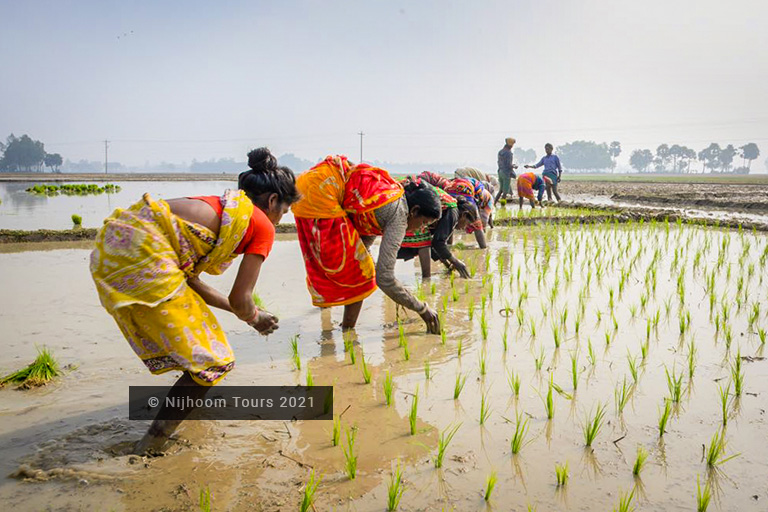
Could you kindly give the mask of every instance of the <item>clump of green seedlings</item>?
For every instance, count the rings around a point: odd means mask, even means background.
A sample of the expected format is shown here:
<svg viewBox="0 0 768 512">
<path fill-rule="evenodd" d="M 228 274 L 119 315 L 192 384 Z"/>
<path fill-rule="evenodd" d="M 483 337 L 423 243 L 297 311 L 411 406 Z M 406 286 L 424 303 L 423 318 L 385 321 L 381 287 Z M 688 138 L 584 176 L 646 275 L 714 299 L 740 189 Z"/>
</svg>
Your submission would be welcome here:
<svg viewBox="0 0 768 512">
<path fill-rule="evenodd" d="M 659 436 L 663 438 L 664 432 L 665 434 L 667 424 L 671 414 L 671 403 L 669 399 L 664 399 L 664 409 L 660 410 L 660 414 L 658 422 Z"/>
<path fill-rule="evenodd" d="M 723 428 L 717 431 L 713 436 L 707 449 L 705 452 L 705 459 L 709 468 L 714 468 L 740 455 L 741 454 L 734 454 L 727 457 L 725 455 L 726 446 L 725 433 L 725 429 Z"/>
<path fill-rule="evenodd" d="M 673 367 L 673 371 L 671 375 L 665 367 L 666 377 L 670 396 L 670 400 L 675 403 L 679 403 L 681 399 L 682 393 L 682 375 L 678 376 L 676 375 L 676 371 Z"/>
<path fill-rule="evenodd" d="M 424 368 L 425 378 L 426 380 L 430 380 L 432 376 L 430 360 L 425 360 Z"/>
<path fill-rule="evenodd" d="M 629 369 L 634 383 L 638 383 L 638 373 L 637 356 L 632 356 L 628 351 L 627 357 Z"/>
<path fill-rule="evenodd" d="M 491 496 L 497 482 L 497 474 L 495 470 L 487 477 L 486 484 L 486 489 L 484 495 L 484 499 L 486 502 L 490 501 Z"/>
<path fill-rule="evenodd" d="M 564 465 L 556 464 L 555 467 L 555 471 L 556 477 L 557 487 L 565 486 L 568 480 L 569 476 L 568 461 Z"/>
<path fill-rule="evenodd" d="M 507 376 L 507 380 L 510 387 L 515 397 L 519 397 L 520 389 L 521 382 L 519 374 L 517 374 L 513 371 L 508 371 Z"/>
<path fill-rule="evenodd" d="M 721 405 L 722 421 L 722 425 L 726 427 L 728 419 L 729 404 L 730 384 L 725 388 L 718 384 L 718 389 L 720 400 Z"/>
<path fill-rule="evenodd" d="M 488 396 L 489 391 L 484 392 L 486 393 L 481 394 L 481 401 L 480 414 L 479 421 L 481 425 L 485 424 L 489 417 L 490 417 L 491 411 L 489 403 Z"/>
<path fill-rule="evenodd" d="M 615 389 L 615 402 L 617 415 L 621 415 L 628 402 L 632 392 L 632 385 L 627 382 L 626 375 L 623 380 L 622 384 Z"/>
<path fill-rule="evenodd" d="M 75 227 L 81 227 L 82 225 L 82 218 L 80 215 L 76 214 L 72 214 L 71 219 Z"/>
<path fill-rule="evenodd" d="M 554 409 L 553 392 L 552 394 L 554 388 L 553 383 L 553 377 L 554 376 L 550 375 L 550 379 L 548 385 L 548 390 L 545 398 L 543 399 L 547 416 L 547 419 L 551 420 L 554 416 Z"/>
<path fill-rule="evenodd" d="M 479 371 L 481 376 L 485 376 L 487 372 L 487 354 L 485 349 L 482 349 L 479 353 L 479 362 L 478 360 L 479 367 Z"/>
<path fill-rule="evenodd" d="M 418 400 L 418 386 L 417 384 L 416 391 L 413 396 L 410 410 L 409 417 L 410 435 L 415 435 L 417 430 L 416 429 L 417 422 Z"/>
<path fill-rule="evenodd" d="M 440 469 L 442 466 L 446 450 L 451 441 L 456 434 L 461 425 L 461 423 L 453 427 L 450 426 L 441 432 L 438 441 L 438 452 L 436 458 L 434 459 L 435 467 Z"/>
<path fill-rule="evenodd" d="M 620 491 L 619 496 L 619 501 L 617 505 L 614 509 L 614 512 L 630 512 L 634 510 L 632 503 L 634 497 L 635 489 L 633 488 L 631 492 L 627 493 L 623 491 Z"/>
<path fill-rule="evenodd" d="M 388 499 L 387 510 L 390 512 L 397 510 L 403 494 L 405 490 L 405 486 L 403 482 L 403 473 L 399 459 L 396 466 L 394 466 L 388 485 Z"/>
<path fill-rule="evenodd" d="M 300 505 L 300 512 L 308 512 L 309 510 L 314 508 L 315 494 L 323 476 L 317 477 L 316 476 L 314 468 L 310 470 L 308 482 L 304 486 L 304 493 L 302 501 Z"/>
<path fill-rule="evenodd" d="M 605 405 L 598 403 L 596 410 L 594 413 L 588 416 L 583 426 L 583 433 L 586 446 L 591 447 L 594 441 L 602 428 L 604 420 L 606 409 Z"/>
<path fill-rule="evenodd" d="M 342 446 L 345 459 L 345 470 L 350 479 L 353 480 L 356 478 L 357 461 L 358 457 L 354 452 L 354 447 L 357 431 L 357 427 L 350 428 L 345 430 L 346 438 L 346 446 Z"/>
<path fill-rule="evenodd" d="M 392 404 L 394 386 L 393 388 L 393 379 L 391 374 L 388 369 L 386 372 L 385 378 L 383 382 L 383 389 L 385 397 L 385 402 L 388 407 Z"/>
<path fill-rule="evenodd" d="M 371 370 L 367 363 L 365 358 L 364 355 L 362 357 L 361 355 L 362 372 L 365 384 L 370 384 L 371 380 Z"/>
<path fill-rule="evenodd" d="M 697 492 L 696 496 L 697 502 L 697 512 L 706 512 L 708 508 L 711 498 L 712 491 L 710 482 L 711 481 L 707 480 L 703 489 L 700 485 L 699 477 L 697 474 Z"/>
<path fill-rule="evenodd" d="M 314 385 L 313 377 L 310 368 L 307 368 L 306 381 L 306 386 L 309 387 L 313 387 Z"/>
<path fill-rule="evenodd" d="M 295 335 L 290 339 L 290 343 L 292 352 L 292 360 L 296 370 L 301 370 L 301 360 L 299 354 L 298 345 L 298 341 L 299 335 Z"/>
<path fill-rule="evenodd" d="M 212 512 L 212 494 L 209 487 L 207 487 L 200 490 L 199 503 L 199 507 L 201 512 Z"/>
<path fill-rule="evenodd" d="M 525 439 L 529 426 L 528 422 L 529 422 L 528 418 L 523 418 L 523 413 L 517 413 L 516 417 L 515 430 L 511 439 L 511 450 L 513 454 L 518 454 L 524 445 L 525 443 Z"/>
<path fill-rule="evenodd" d="M 639 477 L 647 461 L 649 454 L 647 450 L 640 445 L 638 445 L 636 458 L 633 467 L 633 476 Z"/>
<path fill-rule="evenodd" d="M 744 382 L 744 373 L 742 372 L 741 363 L 742 359 L 739 350 L 731 366 L 731 379 L 733 383 L 734 387 L 734 395 L 739 398 L 742 394 Z"/>
<path fill-rule="evenodd" d="M 350 359 L 350 364 L 354 365 L 356 362 L 356 357 L 353 343 L 353 339 L 351 335 L 346 335 L 348 336 L 344 336 L 344 346 L 345 352 L 349 353 Z"/>
<path fill-rule="evenodd" d="M 38 355 L 34 361 L 26 367 L 22 369 L 0 378 L 0 387 L 10 383 L 17 384 L 20 389 L 27 389 L 35 387 L 43 386 L 62 374 L 57 361 L 51 352 L 46 348 L 38 348 Z"/>
<path fill-rule="evenodd" d="M 341 416 L 336 416 L 333 421 L 332 433 L 331 442 L 334 447 L 339 445 L 341 433 Z"/>
<path fill-rule="evenodd" d="M 454 388 L 454 392 L 453 396 L 454 400 L 458 399 L 465 385 L 467 376 L 465 374 L 464 376 L 459 372 L 456 376 Z"/>
<path fill-rule="evenodd" d="M 544 351 L 543 347 L 540 347 L 540 352 L 538 357 L 535 357 L 535 367 L 537 371 L 540 371 L 542 368 L 544 360 Z"/>
</svg>

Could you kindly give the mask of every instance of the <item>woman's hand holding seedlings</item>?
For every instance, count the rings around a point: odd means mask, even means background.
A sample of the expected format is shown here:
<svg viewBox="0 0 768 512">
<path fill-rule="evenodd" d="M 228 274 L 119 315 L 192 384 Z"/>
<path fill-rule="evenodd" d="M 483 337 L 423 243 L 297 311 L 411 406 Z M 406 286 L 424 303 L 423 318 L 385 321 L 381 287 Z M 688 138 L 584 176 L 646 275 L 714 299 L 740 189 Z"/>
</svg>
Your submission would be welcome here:
<svg viewBox="0 0 768 512">
<path fill-rule="evenodd" d="M 454 256 L 450 261 L 451 267 L 457 271 L 462 278 L 470 278 L 470 274 L 468 270 L 466 265 L 460 260 Z"/>
<path fill-rule="evenodd" d="M 279 321 L 277 317 L 266 311 L 258 310 L 257 314 L 254 320 L 247 323 L 252 327 L 258 331 L 261 335 L 269 335 L 279 328 Z"/>
</svg>

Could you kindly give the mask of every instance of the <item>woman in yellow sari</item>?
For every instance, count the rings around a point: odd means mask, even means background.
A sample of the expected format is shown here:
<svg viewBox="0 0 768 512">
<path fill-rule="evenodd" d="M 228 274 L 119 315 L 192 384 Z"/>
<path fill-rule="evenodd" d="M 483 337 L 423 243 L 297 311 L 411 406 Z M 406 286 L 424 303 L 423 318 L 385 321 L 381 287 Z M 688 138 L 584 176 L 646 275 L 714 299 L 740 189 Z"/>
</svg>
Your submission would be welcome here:
<svg viewBox="0 0 768 512">
<path fill-rule="evenodd" d="M 275 158 L 265 147 L 249 152 L 249 170 L 238 176 L 239 191 L 227 190 L 222 197 L 212 196 L 155 200 L 147 194 L 129 209 L 117 209 L 105 221 L 97 236 L 95 249 L 91 255 L 91 271 L 102 304 L 113 317 L 132 348 L 154 375 L 176 370 L 184 372 L 174 386 L 186 386 L 187 394 L 202 396 L 234 367 L 234 356 L 224 333 L 209 306 L 231 312 L 262 334 L 269 334 L 279 327 L 277 318 L 255 306 L 252 296 L 262 265 L 272 246 L 276 224 L 298 198 L 294 175 L 290 169 L 278 166 Z M 158 450 L 182 420 L 156 420 L 135 449 L 140 453 Z M 231 292 L 226 296 L 200 280 L 200 273 L 221 274 L 240 253 L 243 257 Z"/>
</svg>

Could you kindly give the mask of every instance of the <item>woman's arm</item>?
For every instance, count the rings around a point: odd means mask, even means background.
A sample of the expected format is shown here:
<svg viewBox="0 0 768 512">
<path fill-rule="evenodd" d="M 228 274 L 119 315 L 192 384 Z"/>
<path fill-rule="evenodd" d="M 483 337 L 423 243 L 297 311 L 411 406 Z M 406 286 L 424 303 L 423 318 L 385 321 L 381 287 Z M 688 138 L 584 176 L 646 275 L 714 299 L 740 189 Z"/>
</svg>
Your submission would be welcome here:
<svg viewBox="0 0 768 512">
<path fill-rule="evenodd" d="M 216 308 L 224 310 L 229 312 L 233 312 L 228 299 L 216 289 L 205 283 L 198 277 L 193 277 L 186 280 L 189 287 L 199 294 L 206 304 Z"/>
<path fill-rule="evenodd" d="M 253 298 L 253 293 L 264 258 L 261 254 L 244 254 L 240 267 L 228 299 L 232 311 L 237 317 L 246 322 L 262 334 L 269 334 L 278 328 L 278 319 L 268 312 L 259 310 L 255 305 Z"/>
</svg>

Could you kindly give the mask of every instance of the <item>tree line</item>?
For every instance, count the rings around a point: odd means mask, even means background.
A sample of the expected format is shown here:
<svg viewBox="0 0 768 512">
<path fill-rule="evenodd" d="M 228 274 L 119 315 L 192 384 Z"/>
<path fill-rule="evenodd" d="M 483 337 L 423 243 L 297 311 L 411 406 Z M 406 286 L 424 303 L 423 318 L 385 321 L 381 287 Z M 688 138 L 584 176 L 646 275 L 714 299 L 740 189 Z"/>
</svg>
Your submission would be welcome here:
<svg viewBox="0 0 768 512">
<path fill-rule="evenodd" d="M 61 155 L 57 153 L 47 153 L 42 142 L 34 140 L 25 134 L 19 138 L 12 134 L 7 137 L 6 142 L 0 142 L 0 151 L 3 155 L 0 159 L 0 171 L 5 171 L 42 172 L 46 166 L 53 172 L 59 172 L 63 161 Z"/>
<path fill-rule="evenodd" d="M 635 150 L 630 157 L 630 166 L 638 172 L 677 173 L 686 173 L 697 172 L 691 164 L 697 160 L 702 163 L 701 172 L 707 171 L 724 173 L 745 174 L 750 173 L 752 161 L 758 158 L 760 154 L 757 144 L 750 142 L 736 149 L 732 144 L 722 147 L 717 143 L 713 143 L 698 152 L 688 147 L 675 144 L 671 146 L 663 143 L 657 147 L 655 154 L 648 149 Z M 742 166 L 732 168 L 737 157 L 742 158 Z"/>
</svg>

